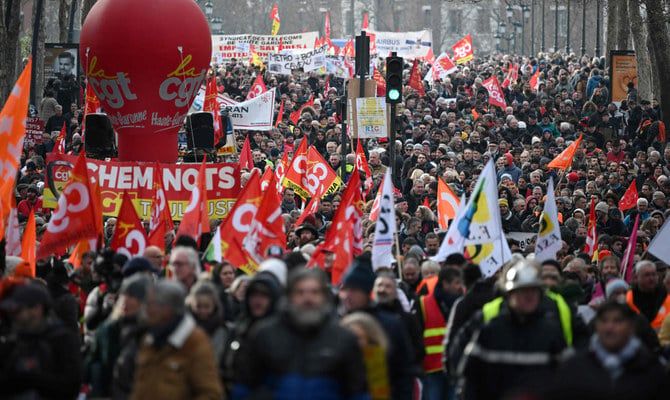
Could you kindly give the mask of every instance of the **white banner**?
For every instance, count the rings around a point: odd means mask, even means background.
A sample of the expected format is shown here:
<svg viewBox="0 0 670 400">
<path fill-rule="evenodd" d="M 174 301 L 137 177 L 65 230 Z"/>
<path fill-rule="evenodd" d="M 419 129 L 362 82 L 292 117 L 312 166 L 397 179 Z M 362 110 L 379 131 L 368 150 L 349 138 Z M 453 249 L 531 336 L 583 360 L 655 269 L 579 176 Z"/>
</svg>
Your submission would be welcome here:
<svg viewBox="0 0 670 400">
<path fill-rule="evenodd" d="M 423 30 L 412 32 L 369 32 L 369 35 L 374 37 L 377 54 L 386 57 L 391 52 L 396 52 L 397 56 L 409 59 L 420 58 L 425 57 L 432 45 L 432 34 L 430 30 Z"/>
<path fill-rule="evenodd" d="M 268 35 L 240 34 L 241 35 L 212 35 L 212 62 L 222 63 L 233 58 L 246 58 L 250 57 L 250 45 L 253 45 L 254 51 L 264 58 L 270 54 L 278 51 L 280 39 L 284 50 L 304 50 L 313 49 L 315 41 L 318 36 L 318 31 L 302 33 L 272 36 Z"/>
<path fill-rule="evenodd" d="M 523 252 L 525 251 L 527 246 L 531 245 L 536 239 L 537 235 L 536 233 L 522 232 L 510 232 L 505 235 L 506 239 L 510 239 L 514 240 L 518 242 L 519 249 Z"/>
<path fill-rule="evenodd" d="M 275 74 L 291 75 L 292 70 L 302 69 L 305 73 L 325 67 L 325 58 L 327 47 L 325 46 L 307 51 L 293 52 L 272 53 L 268 55 L 268 72 Z"/>
<path fill-rule="evenodd" d="M 387 168 L 382 186 L 380 190 L 382 194 L 380 202 L 380 210 L 378 218 L 375 225 L 375 232 L 371 255 L 372 266 L 375 271 L 380 268 L 391 268 L 394 261 L 393 252 L 393 247 L 396 230 L 396 221 L 394 203 L 393 184 L 391 176 L 391 167 Z"/>
<path fill-rule="evenodd" d="M 328 74 L 333 74 L 336 78 L 347 79 L 353 77 L 354 70 L 355 66 L 354 66 L 353 62 L 348 61 L 343 57 L 332 56 L 328 56 L 326 59 L 326 70 Z"/>
<path fill-rule="evenodd" d="M 386 123 L 387 119 L 385 97 L 370 97 L 368 98 L 357 98 L 356 101 L 357 114 L 356 118 L 358 127 L 357 126 L 358 137 L 364 139 L 370 138 L 387 137 L 388 133 Z"/>
<path fill-rule="evenodd" d="M 239 103 L 225 96 L 219 94 L 217 97 L 222 111 L 227 110 L 233 125 L 234 129 L 264 131 L 272 130 L 273 124 L 275 93 L 275 89 L 273 88 L 249 100 Z M 205 90 L 202 86 L 189 112 L 196 112 L 202 110 Z"/>
</svg>

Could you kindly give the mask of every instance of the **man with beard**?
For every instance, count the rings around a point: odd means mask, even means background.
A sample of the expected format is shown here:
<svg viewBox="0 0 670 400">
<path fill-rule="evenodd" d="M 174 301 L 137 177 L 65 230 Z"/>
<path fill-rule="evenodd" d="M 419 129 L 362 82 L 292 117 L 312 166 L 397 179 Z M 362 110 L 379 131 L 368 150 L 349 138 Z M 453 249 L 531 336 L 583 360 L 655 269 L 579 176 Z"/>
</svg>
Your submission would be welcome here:
<svg viewBox="0 0 670 400">
<path fill-rule="evenodd" d="M 659 275 L 657 271 L 656 266 L 653 262 L 646 260 L 637 263 L 634 270 L 636 277 L 636 284 L 626 293 L 626 301 L 630 308 L 637 313 L 645 316 L 650 322 L 651 327 L 656 330 L 659 330 L 664 320 L 670 313 L 670 297 L 665 288 L 659 281 Z"/>
<path fill-rule="evenodd" d="M 233 398 L 284 398 L 369 399 L 366 389 L 366 375 L 361 350 L 354 335 L 344 328 L 338 326 L 332 315 L 333 308 L 326 278 L 319 269 L 297 271 L 291 278 L 287 287 L 288 301 L 281 313 L 260 325 L 250 340 L 247 353 L 248 363 L 240 375 L 242 379 L 233 391 Z"/>
</svg>

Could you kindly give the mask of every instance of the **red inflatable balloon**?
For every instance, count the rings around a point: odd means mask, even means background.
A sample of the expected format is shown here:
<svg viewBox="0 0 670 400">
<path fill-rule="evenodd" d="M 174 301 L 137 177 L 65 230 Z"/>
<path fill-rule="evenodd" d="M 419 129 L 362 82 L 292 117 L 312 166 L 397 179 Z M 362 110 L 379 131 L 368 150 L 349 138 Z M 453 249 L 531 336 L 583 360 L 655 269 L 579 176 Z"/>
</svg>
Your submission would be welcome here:
<svg viewBox="0 0 670 400">
<path fill-rule="evenodd" d="M 118 135 L 120 159 L 126 161 L 148 161 L 175 162 L 177 155 L 177 133 L 198 90 L 205 81 L 211 55 L 211 35 L 205 16 L 194 0 L 99 0 L 91 10 L 86 19 L 81 32 L 80 54 L 89 83 L 102 103 Z"/>
</svg>

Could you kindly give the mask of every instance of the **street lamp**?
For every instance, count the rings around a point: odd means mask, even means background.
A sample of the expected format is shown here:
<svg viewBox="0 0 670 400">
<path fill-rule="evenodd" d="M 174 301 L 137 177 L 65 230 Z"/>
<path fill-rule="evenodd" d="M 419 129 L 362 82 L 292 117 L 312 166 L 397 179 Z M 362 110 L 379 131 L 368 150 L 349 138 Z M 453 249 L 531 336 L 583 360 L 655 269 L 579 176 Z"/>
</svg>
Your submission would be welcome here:
<svg viewBox="0 0 670 400">
<path fill-rule="evenodd" d="M 530 12 L 531 10 L 529 6 L 525 5 L 523 5 L 522 8 L 524 18 L 526 19 L 530 18 Z"/>
<path fill-rule="evenodd" d="M 497 32 L 496 33 L 494 36 L 496 45 L 496 51 L 500 52 L 501 36 L 501 34 Z"/>
<path fill-rule="evenodd" d="M 220 34 L 220 32 L 222 28 L 223 21 L 222 18 L 218 17 L 214 17 L 211 22 L 212 29 L 214 34 Z"/>
<path fill-rule="evenodd" d="M 567 16 L 566 20 L 567 18 L 566 26 L 567 24 L 566 31 L 566 43 L 565 50 L 567 54 L 570 54 L 571 49 L 570 46 L 570 33 L 571 29 L 570 16 L 570 1 L 568 0 L 567 3 L 567 12 L 566 10 Z"/>
<path fill-rule="evenodd" d="M 515 22 L 513 24 L 515 28 L 514 43 L 514 48 L 516 52 L 517 50 L 517 38 L 523 33 L 522 24 L 523 23 Z M 523 37 L 521 37 L 521 48 L 523 45 Z M 522 49 L 519 53 L 523 53 Z"/>
<path fill-rule="evenodd" d="M 512 6 L 508 4 L 506 8 L 506 16 L 508 20 L 512 18 L 513 16 L 513 10 Z"/>
<path fill-rule="evenodd" d="M 213 13 L 213 6 L 212 2 L 208 0 L 204 5 L 206 17 L 207 15 L 208 19 L 210 19 Z"/>
<path fill-rule="evenodd" d="M 500 25 L 500 32 L 503 34 L 507 33 L 506 32 L 506 26 L 505 22 L 501 22 Z"/>
</svg>

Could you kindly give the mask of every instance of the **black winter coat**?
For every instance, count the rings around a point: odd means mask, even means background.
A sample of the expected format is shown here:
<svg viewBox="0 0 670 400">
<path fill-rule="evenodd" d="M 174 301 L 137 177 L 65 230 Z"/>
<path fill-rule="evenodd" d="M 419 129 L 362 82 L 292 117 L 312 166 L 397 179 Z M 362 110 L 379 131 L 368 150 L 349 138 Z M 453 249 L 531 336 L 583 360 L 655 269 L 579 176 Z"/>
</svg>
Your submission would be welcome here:
<svg viewBox="0 0 670 400">
<path fill-rule="evenodd" d="M 624 373 L 616 379 L 612 380 L 609 375 L 593 352 L 589 351 L 580 352 L 560 366 L 555 377 L 555 381 L 546 397 L 549 400 L 581 400 L 654 400 L 667 399 L 670 393 L 670 379 L 659 362 L 645 347 L 641 347 L 636 356 L 624 365 Z"/>
</svg>

